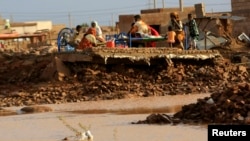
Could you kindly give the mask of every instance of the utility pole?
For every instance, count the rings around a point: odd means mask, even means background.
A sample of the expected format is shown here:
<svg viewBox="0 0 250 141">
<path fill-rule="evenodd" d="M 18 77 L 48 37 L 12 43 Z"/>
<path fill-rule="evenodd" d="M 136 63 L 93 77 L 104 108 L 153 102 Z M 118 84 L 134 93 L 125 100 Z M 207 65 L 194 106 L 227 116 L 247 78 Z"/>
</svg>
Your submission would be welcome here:
<svg viewBox="0 0 250 141">
<path fill-rule="evenodd" d="M 154 0 L 154 9 L 156 9 L 156 0 Z"/>
<path fill-rule="evenodd" d="M 162 8 L 165 8 L 165 0 L 162 0 Z"/>
<path fill-rule="evenodd" d="M 112 20 L 111 24 L 112 28 L 112 31 L 114 31 L 114 24 L 113 26 L 114 20 L 114 14 L 112 12 L 112 18 L 111 16 Z"/>
<path fill-rule="evenodd" d="M 180 10 L 182 13 L 183 11 L 183 0 L 179 0 Z"/>
<path fill-rule="evenodd" d="M 72 24 L 70 11 L 68 14 L 69 23 L 69 27 L 72 28 Z"/>
<path fill-rule="evenodd" d="M 10 21 L 13 22 L 14 22 L 13 17 L 14 16 L 10 15 Z"/>
</svg>

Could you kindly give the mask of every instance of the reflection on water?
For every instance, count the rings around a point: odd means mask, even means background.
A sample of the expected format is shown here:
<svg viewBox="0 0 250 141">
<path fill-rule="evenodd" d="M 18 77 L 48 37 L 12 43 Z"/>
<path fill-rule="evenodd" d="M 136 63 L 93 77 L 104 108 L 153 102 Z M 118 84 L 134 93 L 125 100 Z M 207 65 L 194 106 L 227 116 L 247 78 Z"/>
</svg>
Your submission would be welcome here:
<svg viewBox="0 0 250 141">
<path fill-rule="evenodd" d="M 114 110 L 110 109 L 94 109 L 82 110 L 68 111 L 64 111 L 66 112 L 80 114 L 98 114 L 109 113 L 125 115 L 126 114 L 141 114 L 158 113 L 174 113 L 180 111 L 182 107 L 182 105 L 177 105 L 175 106 L 168 107 L 154 108 L 144 108 L 142 107 L 130 109 L 118 109 Z M 0 110 L 0 116 L 4 116 L 15 115 L 25 114 L 24 112 L 20 112 L 20 110 L 15 111 L 7 110 Z"/>
<path fill-rule="evenodd" d="M 99 109 L 83 110 L 71 111 L 67 111 L 71 113 L 86 114 L 96 114 L 111 113 L 124 115 L 129 114 L 141 114 L 158 113 L 174 113 L 180 111 L 182 107 L 182 105 L 177 105 L 175 106 L 168 107 L 154 108 L 146 108 L 140 107 L 142 108 L 125 109 L 113 110 Z"/>
</svg>

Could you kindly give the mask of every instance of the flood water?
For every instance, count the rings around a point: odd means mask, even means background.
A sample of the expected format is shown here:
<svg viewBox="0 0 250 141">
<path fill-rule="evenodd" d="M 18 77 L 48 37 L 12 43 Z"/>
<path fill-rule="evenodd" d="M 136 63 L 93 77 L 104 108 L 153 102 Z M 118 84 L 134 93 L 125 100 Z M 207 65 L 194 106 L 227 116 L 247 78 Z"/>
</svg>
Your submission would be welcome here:
<svg viewBox="0 0 250 141">
<path fill-rule="evenodd" d="M 193 140 L 206 141 L 207 139 L 207 127 L 203 125 L 182 125 L 184 124 L 176 125 L 159 125 L 137 124 L 131 124 L 131 122 L 135 122 L 139 120 L 144 120 L 149 114 L 128 114 L 124 115 L 120 114 L 81 114 L 59 113 L 40 113 L 38 114 L 29 114 L 13 116 L 8 116 L 0 117 L 0 140 L 3 141 L 58 141 L 63 139 L 66 137 L 74 136 L 76 134 L 65 126 L 61 120 L 59 120 L 59 117 L 63 117 L 66 122 L 73 127 L 78 129 L 79 131 L 83 131 L 78 124 L 80 123 L 90 129 L 90 130 L 94 136 L 94 141 L 161 141 L 195 141 Z"/>
<path fill-rule="evenodd" d="M 89 129 L 94 137 L 94 141 L 207 141 L 207 125 L 192 125 L 182 124 L 174 125 L 166 124 L 162 125 L 136 124 L 131 124 L 131 122 L 136 122 L 139 120 L 144 120 L 152 113 L 160 113 L 173 114 L 173 112 L 180 110 L 181 106 L 176 99 L 176 105 L 164 107 L 168 104 L 158 105 L 162 102 L 172 101 L 173 99 L 166 98 L 167 100 L 160 98 L 158 99 L 149 99 L 150 103 L 148 103 L 149 107 L 144 106 L 143 107 L 137 107 L 128 101 L 125 109 L 122 105 L 126 105 L 121 101 L 112 103 L 116 108 L 110 109 L 100 108 L 91 110 L 88 108 L 102 106 L 109 107 L 109 105 L 99 102 L 93 104 L 96 106 L 89 104 L 74 104 L 77 108 L 72 109 L 73 105 L 68 104 L 64 105 L 56 105 L 52 106 L 55 110 L 51 112 L 42 113 L 24 114 L 4 116 L 0 116 L 0 141 L 60 141 L 67 137 L 69 140 L 73 140 L 76 134 L 62 122 L 59 118 L 63 118 L 70 126 L 83 133 L 83 129 L 78 125 L 80 124 Z M 151 108 L 150 104 L 154 105 L 158 108 Z M 197 100 L 193 97 L 194 99 L 190 101 L 186 101 L 186 103 Z M 60 110 L 63 106 L 64 111 Z M 140 100 L 133 100 L 139 102 L 140 104 Z M 130 106 L 134 106 L 133 108 L 128 108 Z M 144 102 L 145 105 L 148 102 Z M 115 109 L 119 107 L 119 110 Z"/>
</svg>

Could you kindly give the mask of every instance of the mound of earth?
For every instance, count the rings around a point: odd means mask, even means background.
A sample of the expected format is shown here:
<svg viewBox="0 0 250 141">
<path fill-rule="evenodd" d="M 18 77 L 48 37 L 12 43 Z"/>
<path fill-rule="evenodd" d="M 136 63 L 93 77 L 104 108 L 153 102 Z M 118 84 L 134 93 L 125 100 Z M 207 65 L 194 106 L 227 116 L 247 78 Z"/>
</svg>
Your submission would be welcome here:
<svg viewBox="0 0 250 141">
<path fill-rule="evenodd" d="M 166 124 L 189 123 L 207 123 L 212 124 L 210 123 L 217 124 L 250 124 L 250 83 L 244 83 L 240 84 L 228 86 L 226 90 L 213 93 L 210 97 L 207 97 L 203 99 L 198 99 L 197 103 L 186 105 L 182 107 L 182 110 L 172 115 L 162 114 L 152 114 L 147 117 L 146 120 L 141 120 L 137 122 L 133 122 L 133 124 Z"/>
<path fill-rule="evenodd" d="M 160 62 L 156 65 L 146 65 L 124 64 L 110 64 L 108 65 L 90 62 L 80 61 L 71 61 L 75 58 L 67 58 L 65 61 L 58 57 L 58 53 L 48 53 L 47 47 L 42 49 L 29 51 L 29 53 L 2 52 L 0 58 L 1 62 L 0 67 L 0 107 L 20 106 L 24 106 L 40 104 L 55 104 L 96 100 L 102 100 L 121 99 L 135 97 L 143 97 L 198 93 L 203 94 L 216 92 L 224 90 L 230 85 L 245 82 L 250 82 L 249 72 L 246 67 L 240 65 L 236 65 L 224 60 L 217 61 L 213 60 L 204 61 L 198 60 L 174 60 L 174 66 L 169 66 L 165 63 Z"/>
</svg>

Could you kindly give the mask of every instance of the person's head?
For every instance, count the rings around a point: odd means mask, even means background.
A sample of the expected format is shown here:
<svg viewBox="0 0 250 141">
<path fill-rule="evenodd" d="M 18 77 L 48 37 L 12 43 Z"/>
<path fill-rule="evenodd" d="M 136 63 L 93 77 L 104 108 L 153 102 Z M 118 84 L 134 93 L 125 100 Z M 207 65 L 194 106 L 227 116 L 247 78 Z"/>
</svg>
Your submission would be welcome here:
<svg viewBox="0 0 250 141">
<path fill-rule="evenodd" d="M 79 32 L 82 30 L 82 26 L 81 25 L 77 25 L 76 27 L 76 31 Z"/>
<path fill-rule="evenodd" d="M 91 27 L 95 28 L 96 26 L 96 22 L 94 21 L 91 22 Z"/>
<path fill-rule="evenodd" d="M 168 26 L 168 31 L 173 31 L 173 30 L 172 26 Z"/>
<path fill-rule="evenodd" d="M 99 26 L 97 21 L 93 21 L 91 22 L 95 23 L 96 27 L 98 27 Z"/>
<path fill-rule="evenodd" d="M 176 12 L 171 12 L 170 14 L 170 18 L 173 19 L 177 19 L 178 17 L 178 13 Z"/>
<path fill-rule="evenodd" d="M 188 19 L 190 20 L 193 19 L 193 16 L 190 12 L 188 15 Z"/>
<path fill-rule="evenodd" d="M 134 18 L 135 22 L 141 20 L 141 16 L 139 15 L 135 15 Z"/>
</svg>

